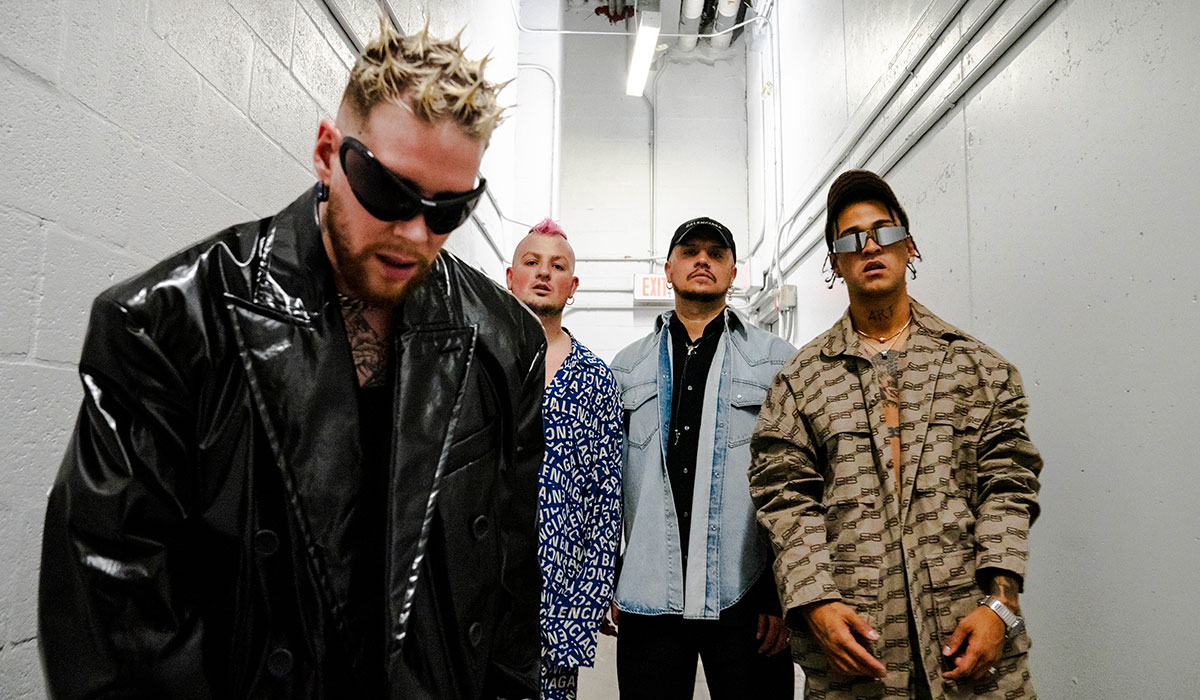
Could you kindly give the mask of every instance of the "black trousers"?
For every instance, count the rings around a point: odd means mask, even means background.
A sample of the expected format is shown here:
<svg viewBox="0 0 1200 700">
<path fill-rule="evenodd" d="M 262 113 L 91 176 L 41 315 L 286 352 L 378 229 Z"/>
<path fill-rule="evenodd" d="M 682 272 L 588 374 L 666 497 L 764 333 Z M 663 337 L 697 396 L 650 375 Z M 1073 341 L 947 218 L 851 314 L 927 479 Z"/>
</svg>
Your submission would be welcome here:
<svg viewBox="0 0 1200 700">
<path fill-rule="evenodd" d="M 710 694 L 713 700 L 791 700 L 794 696 L 794 671 L 789 648 L 770 658 L 757 652 L 761 642 L 756 637 L 758 616 L 731 609 L 718 620 L 688 620 L 679 615 L 644 616 L 621 612 L 618 627 L 617 654 L 618 685 L 621 700 L 691 700 L 695 690 L 697 658 L 702 662 Z"/>
</svg>

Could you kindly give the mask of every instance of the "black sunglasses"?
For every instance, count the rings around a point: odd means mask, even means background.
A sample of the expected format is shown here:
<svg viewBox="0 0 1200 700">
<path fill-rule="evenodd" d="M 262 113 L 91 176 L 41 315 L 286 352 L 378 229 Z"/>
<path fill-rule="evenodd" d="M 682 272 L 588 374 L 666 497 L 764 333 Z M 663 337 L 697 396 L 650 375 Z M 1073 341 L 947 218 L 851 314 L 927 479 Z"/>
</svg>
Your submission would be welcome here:
<svg viewBox="0 0 1200 700">
<path fill-rule="evenodd" d="M 430 200 L 421 196 L 411 183 L 381 164 L 367 147 L 355 138 L 345 136 L 339 150 L 340 161 L 350 187 L 359 203 L 374 217 L 383 221 L 408 221 L 422 214 L 426 225 L 433 234 L 446 235 L 460 227 L 471 215 L 486 187 L 486 180 L 481 177 L 477 187 L 467 192 L 438 193 Z"/>
</svg>

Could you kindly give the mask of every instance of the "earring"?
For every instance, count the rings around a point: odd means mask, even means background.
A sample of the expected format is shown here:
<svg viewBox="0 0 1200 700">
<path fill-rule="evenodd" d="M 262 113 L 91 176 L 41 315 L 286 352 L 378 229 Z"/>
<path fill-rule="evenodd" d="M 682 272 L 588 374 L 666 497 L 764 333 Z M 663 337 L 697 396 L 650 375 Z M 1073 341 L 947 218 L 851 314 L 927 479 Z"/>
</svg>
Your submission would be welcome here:
<svg viewBox="0 0 1200 700">
<path fill-rule="evenodd" d="M 822 267 L 822 273 L 825 274 L 824 281 L 826 284 L 828 289 L 832 289 L 834 286 L 835 280 L 840 277 L 832 267 L 829 256 L 827 256 Z"/>
<path fill-rule="evenodd" d="M 923 261 L 923 259 L 918 248 L 916 247 L 915 240 L 911 238 L 914 254 L 908 261 L 907 266 L 911 274 L 911 278 L 915 280 L 917 276 L 917 271 L 915 265 L 915 261 Z"/>
<path fill-rule="evenodd" d="M 324 202 L 329 200 L 329 190 L 327 185 L 322 181 L 318 181 L 315 186 L 315 194 L 318 202 Z"/>
<path fill-rule="evenodd" d="M 674 289 L 672 284 L 669 280 L 667 281 L 666 282 L 666 286 L 668 290 Z"/>
<path fill-rule="evenodd" d="M 567 298 L 566 305 L 570 306 L 574 304 L 574 298 L 575 297 L 571 296 Z"/>
</svg>

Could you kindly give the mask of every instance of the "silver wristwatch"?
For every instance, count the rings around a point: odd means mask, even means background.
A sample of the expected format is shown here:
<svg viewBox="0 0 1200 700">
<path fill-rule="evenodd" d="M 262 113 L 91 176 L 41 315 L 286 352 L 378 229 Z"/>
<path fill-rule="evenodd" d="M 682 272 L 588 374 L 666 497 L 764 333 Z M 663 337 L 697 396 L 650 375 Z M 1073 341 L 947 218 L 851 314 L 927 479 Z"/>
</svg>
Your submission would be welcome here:
<svg viewBox="0 0 1200 700">
<path fill-rule="evenodd" d="M 1023 618 L 1015 614 L 1012 610 L 999 600 L 990 595 L 988 595 L 979 602 L 979 605 L 988 607 L 998 615 L 1006 626 L 1006 638 L 1011 639 L 1019 635 L 1024 629 L 1025 624 Z"/>
</svg>

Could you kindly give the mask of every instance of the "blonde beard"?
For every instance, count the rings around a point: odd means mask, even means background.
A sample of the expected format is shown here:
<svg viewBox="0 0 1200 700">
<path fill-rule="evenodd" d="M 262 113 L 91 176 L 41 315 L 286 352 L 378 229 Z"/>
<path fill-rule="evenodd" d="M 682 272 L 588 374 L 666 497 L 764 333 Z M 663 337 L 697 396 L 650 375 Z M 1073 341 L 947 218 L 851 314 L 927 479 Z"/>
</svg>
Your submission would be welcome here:
<svg viewBox="0 0 1200 700">
<path fill-rule="evenodd" d="M 340 201 L 333 193 L 326 204 L 321 223 L 322 230 L 330 242 L 333 258 L 330 262 L 334 266 L 346 287 L 345 294 L 373 306 L 392 307 L 397 306 L 413 290 L 421 286 L 428 276 L 430 264 L 417 255 L 412 256 L 417 260 L 418 270 L 398 291 L 392 294 L 378 294 L 371 290 L 367 262 L 373 254 L 373 249 L 369 248 L 356 255 L 347 245 L 339 218 L 341 211 Z"/>
</svg>

